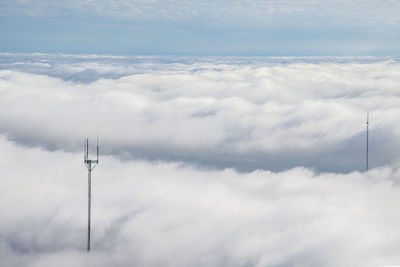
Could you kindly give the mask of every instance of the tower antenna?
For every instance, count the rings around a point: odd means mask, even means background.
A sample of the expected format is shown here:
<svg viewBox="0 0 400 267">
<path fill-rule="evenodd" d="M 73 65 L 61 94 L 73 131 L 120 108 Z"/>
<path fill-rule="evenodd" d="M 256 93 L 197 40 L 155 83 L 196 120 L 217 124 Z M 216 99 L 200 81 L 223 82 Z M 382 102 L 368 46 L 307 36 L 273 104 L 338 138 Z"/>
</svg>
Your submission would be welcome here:
<svg viewBox="0 0 400 267">
<path fill-rule="evenodd" d="M 88 220 L 87 241 L 87 251 L 90 252 L 90 243 L 91 223 L 91 173 L 94 168 L 98 165 L 99 161 L 99 153 L 98 136 L 97 139 L 97 149 L 96 153 L 97 155 L 96 160 L 93 160 L 89 159 L 89 141 L 86 137 L 84 147 L 84 162 L 88 170 Z"/>
<path fill-rule="evenodd" d="M 366 169 L 368 172 L 369 168 L 369 111 L 367 111 L 367 115 L 366 128 Z"/>
</svg>

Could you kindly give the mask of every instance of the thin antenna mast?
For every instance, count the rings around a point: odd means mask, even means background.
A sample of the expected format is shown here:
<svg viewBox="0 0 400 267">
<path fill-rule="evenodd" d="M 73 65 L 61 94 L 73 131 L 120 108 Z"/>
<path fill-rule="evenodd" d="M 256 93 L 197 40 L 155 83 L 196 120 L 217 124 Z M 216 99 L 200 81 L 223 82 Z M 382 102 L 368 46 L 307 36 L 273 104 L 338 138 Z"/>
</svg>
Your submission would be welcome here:
<svg viewBox="0 0 400 267">
<path fill-rule="evenodd" d="M 366 169 L 368 172 L 369 168 L 369 110 L 367 113 L 366 131 Z"/>
<path fill-rule="evenodd" d="M 97 156 L 96 160 L 90 160 L 89 157 L 89 143 L 88 139 L 85 139 L 84 150 L 84 162 L 88 170 L 88 222 L 87 241 L 87 250 L 89 253 L 90 249 L 90 243 L 91 223 L 91 173 L 94 168 L 98 165 L 99 161 L 99 153 L 98 136 L 97 138 Z"/>
</svg>

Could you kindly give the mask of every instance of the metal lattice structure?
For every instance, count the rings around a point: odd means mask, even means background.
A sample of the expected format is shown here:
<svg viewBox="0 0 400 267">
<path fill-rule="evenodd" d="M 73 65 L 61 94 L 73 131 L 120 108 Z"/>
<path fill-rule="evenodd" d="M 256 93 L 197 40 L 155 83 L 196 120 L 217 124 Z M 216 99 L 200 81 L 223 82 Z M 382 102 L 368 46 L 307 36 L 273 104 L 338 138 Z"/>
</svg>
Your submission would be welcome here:
<svg viewBox="0 0 400 267">
<path fill-rule="evenodd" d="M 85 138 L 84 149 L 84 162 L 88 170 L 88 221 L 87 240 L 87 250 L 89 253 L 90 249 L 90 243 L 91 223 L 91 173 L 94 168 L 98 165 L 99 161 L 99 150 L 98 139 L 97 137 L 97 141 L 96 152 L 97 156 L 95 160 L 89 159 L 89 140 Z"/>
</svg>

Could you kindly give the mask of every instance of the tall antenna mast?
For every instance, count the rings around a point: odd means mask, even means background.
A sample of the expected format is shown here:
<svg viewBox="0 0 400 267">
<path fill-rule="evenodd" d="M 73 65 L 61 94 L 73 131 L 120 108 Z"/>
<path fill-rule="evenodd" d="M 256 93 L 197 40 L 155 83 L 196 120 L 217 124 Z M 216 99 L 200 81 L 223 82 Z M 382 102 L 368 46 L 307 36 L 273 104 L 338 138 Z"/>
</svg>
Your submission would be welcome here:
<svg viewBox="0 0 400 267">
<path fill-rule="evenodd" d="M 89 253 L 90 249 L 90 237 L 91 229 L 90 231 L 91 225 L 91 173 L 94 168 L 98 165 L 99 161 L 99 153 L 98 136 L 97 138 L 97 156 L 96 160 L 93 160 L 89 159 L 89 143 L 88 139 L 85 139 L 84 148 L 84 162 L 88 170 L 88 220 L 87 241 L 87 250 Z"/>
<path fill-rule="evenodd" d="M 368 172 L 369 166 L 369 110 L 367 113 L 366 131 L 366 169 Z"/>
</svg>

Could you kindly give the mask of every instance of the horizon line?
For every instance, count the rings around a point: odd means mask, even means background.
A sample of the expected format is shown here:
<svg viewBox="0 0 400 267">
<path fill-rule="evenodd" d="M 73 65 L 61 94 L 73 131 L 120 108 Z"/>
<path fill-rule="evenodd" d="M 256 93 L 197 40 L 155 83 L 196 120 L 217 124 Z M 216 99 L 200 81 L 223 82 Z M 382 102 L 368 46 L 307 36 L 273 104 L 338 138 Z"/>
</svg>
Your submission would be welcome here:
<svg viewBox="0 0 400 267">
<path fill-rule="evenodd" d="M 258 57 L 281 58 L 341 58 L 351 57 L 356 58 L 379 58 L 400 57 L 400 54 L 382 55 L 353 55 L 349 54 L 341 55 L 306 55 L 308 54 L 300 55 L 292 55 L 288 54 L 276 55 L 258 54 L 260 55 L 232 54 L 221 55 L 213 54 L 172 54 L 142 53 L 144 54 L 136 53 L 114 53 L 116 54 L 108 53 L 77 53 L 55 52 L 12 52 L 4 51 L 0 50 L 0 55 L 39 55 L 68 56 L 80 56 L 103 57 L 143 57 Z"/>
</svg>

